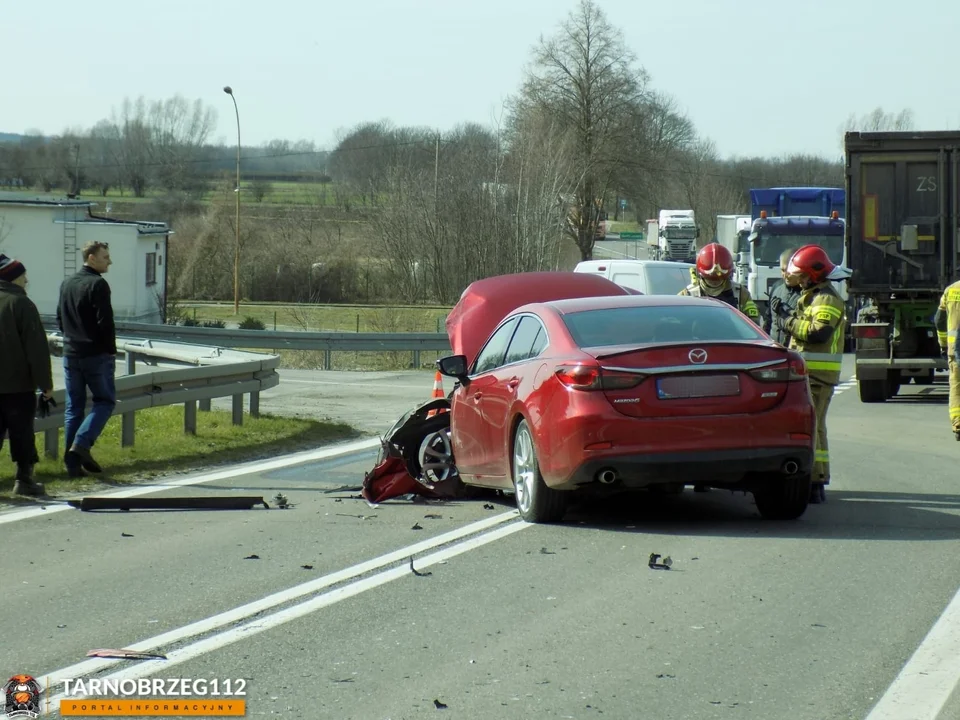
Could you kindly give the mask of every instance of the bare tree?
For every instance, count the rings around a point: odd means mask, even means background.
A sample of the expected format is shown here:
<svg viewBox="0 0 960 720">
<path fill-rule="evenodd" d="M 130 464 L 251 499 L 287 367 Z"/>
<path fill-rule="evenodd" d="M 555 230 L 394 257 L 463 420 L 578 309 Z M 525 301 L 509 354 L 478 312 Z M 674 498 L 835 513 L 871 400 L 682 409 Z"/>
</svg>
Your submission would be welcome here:
<svg viewBox="0 0 960 720">
<path fill-rule="evenodd" d="M 584 259 L 591 259 L 599 216 L 607 197 L 625 166 L 623 148 L 631 142 L 637 113 L 646 99 L 647 73 L 635 64 L 635 57 L 626 47 L 622 34 L 611 25 L 598 5 L 591 0 L 581 0 L 577 9 L 570 14 L 554 37 L 541 40 L 534 52 L 533 63 L 522 89 L 518 104 L 519 113 L 539 110 L 551 113 L 573 137 L 572 153 L 579 178 L 574 194 L 574 207 L 571 216 L 570 232 Z"/>
<path fill-rule="evenodd" d="M 904 108 L 899 113 L 885 112 L 882 107 L 878 106 L 870 112 L 858 117 L 854 112 L 849 116 L 841 127 L 840 132 L 840 140 L 841 152 L 845 151 L 843 137 L 846 132 L 856 131 L 867 132 L 902 131 L 910 131 L 915 129 L 915 118 L 912 110 Z"/>
</svg>

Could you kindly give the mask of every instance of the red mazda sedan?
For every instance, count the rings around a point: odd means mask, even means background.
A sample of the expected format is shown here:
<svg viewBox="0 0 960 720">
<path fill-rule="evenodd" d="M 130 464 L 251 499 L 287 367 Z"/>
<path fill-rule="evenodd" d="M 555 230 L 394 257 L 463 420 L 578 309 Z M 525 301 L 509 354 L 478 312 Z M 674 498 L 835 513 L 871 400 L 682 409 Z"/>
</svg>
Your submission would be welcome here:
<svg viewBox="0 0 960 720">
<path fill-rule="evenodd" d="M 580 493 L 694 485 L 752 491 L 760 514 L 769 519 L 796 519 L 805 512 L 810 494 L 815 417 L 802 356 L 773 342 L 748 318 L 727 304 L 705 297 L 612 295 L 527 304 L 512 311 L 492 331 L 471 362 L 466 355 L 452 355 L 437 361 L 441 372 L 458 380 L 451 399 L 451 437 L 457 468 L 464 484 L 514 491 L 520 515 L 529 522 L 561 521 L 570 498 Z"/>
</svg>

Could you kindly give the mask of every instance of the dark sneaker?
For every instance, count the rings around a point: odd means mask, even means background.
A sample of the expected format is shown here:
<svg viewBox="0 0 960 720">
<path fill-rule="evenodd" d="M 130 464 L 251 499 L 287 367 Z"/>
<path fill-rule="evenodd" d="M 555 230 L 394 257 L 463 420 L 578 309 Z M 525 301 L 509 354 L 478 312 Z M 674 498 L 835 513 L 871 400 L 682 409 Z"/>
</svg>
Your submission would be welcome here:
<svg viewBox="0 0 960 720">
<path fill-rule="evenodd" d="M 87 471 L 95 473 L 102 473 L 102 468 L 93 458 L 89 449 L 74 444 L 68 452 L 80 461 L 81 466 Z"/>
<path fill-rule="evenodd" d="M 15 482 L 13 489 L 14 494 L 37 497 L 46 495 L 44 485 L 31 479 L 24 479 L 18 478 Z"/>
<path fill-rule="evenodd" d="M 72 478 L 72 479 L 88 477 L 87 472 L 80 467 L 67 467 L 66 470 L 68 478 Z"/>
</svg>

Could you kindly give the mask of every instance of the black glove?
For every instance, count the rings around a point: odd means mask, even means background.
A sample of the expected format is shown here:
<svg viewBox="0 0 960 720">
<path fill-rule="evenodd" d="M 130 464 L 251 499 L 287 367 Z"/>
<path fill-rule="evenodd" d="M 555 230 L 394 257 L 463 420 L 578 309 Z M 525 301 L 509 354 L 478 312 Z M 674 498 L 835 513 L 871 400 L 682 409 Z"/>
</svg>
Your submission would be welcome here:
<svg viewBox="0 0 960 720">
<path fill-rule="evenodd" d="M 783 302 L 779 297 L 774 296 L 769 299 L 769 304 L 771 311 L 773 315 L 778 315 Z"/>
<path fill-rule="evenodd" d="M 57 404 L 53 397 L 45 398 L 42 392 L 38 396 L 38 414 L 41 419 L 49 416 L 52 407 L 57 407 Z"/>
</svg>

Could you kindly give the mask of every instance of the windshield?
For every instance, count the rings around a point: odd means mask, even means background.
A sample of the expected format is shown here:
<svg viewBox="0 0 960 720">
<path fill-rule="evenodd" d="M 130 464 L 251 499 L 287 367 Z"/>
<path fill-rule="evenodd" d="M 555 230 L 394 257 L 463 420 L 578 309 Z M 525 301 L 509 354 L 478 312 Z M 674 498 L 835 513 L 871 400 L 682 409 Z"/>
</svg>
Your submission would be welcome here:
<svg viewBox="0 0 960 720">
<path fill-rule="evenodd" d="M 732 341 L 746 341 L 766 338 L 755 324 L 739 316 L 729 305 L 625 307 L 586 311 L 564 315 L 563 320 L 577 345 L 582 348 L 663 342 Z"/>
<path fill-rule="evenodd" d="M 786 249 L 796 249 L 805 245 L 814 244 L 822 246 L 834 264 L 841 264 L 843 260 L 844 248 L 844 237 L 840 235 L 823 236 L 819 235 L 776 235 L 760 232 L 760 242 L 755 243 L 755 260 L 758 265 L 779 267 L 780 256 Z"/>
<path fill-rule="evenodd" d="M 672 267 L 659 267 L 654 266 L 646 268 L 647 288 L 646 294 L 655 295 L 676 295 L 690 283 L 690 274 L 688 266 Z"/>
<path fill-rule="evenodd" d="M 696 239 L 696 228 L 694 227 L 677 228 L 673 227 L 666 227 L 663 231 L 663 236 L 667 239 Z"/>
</svg>

